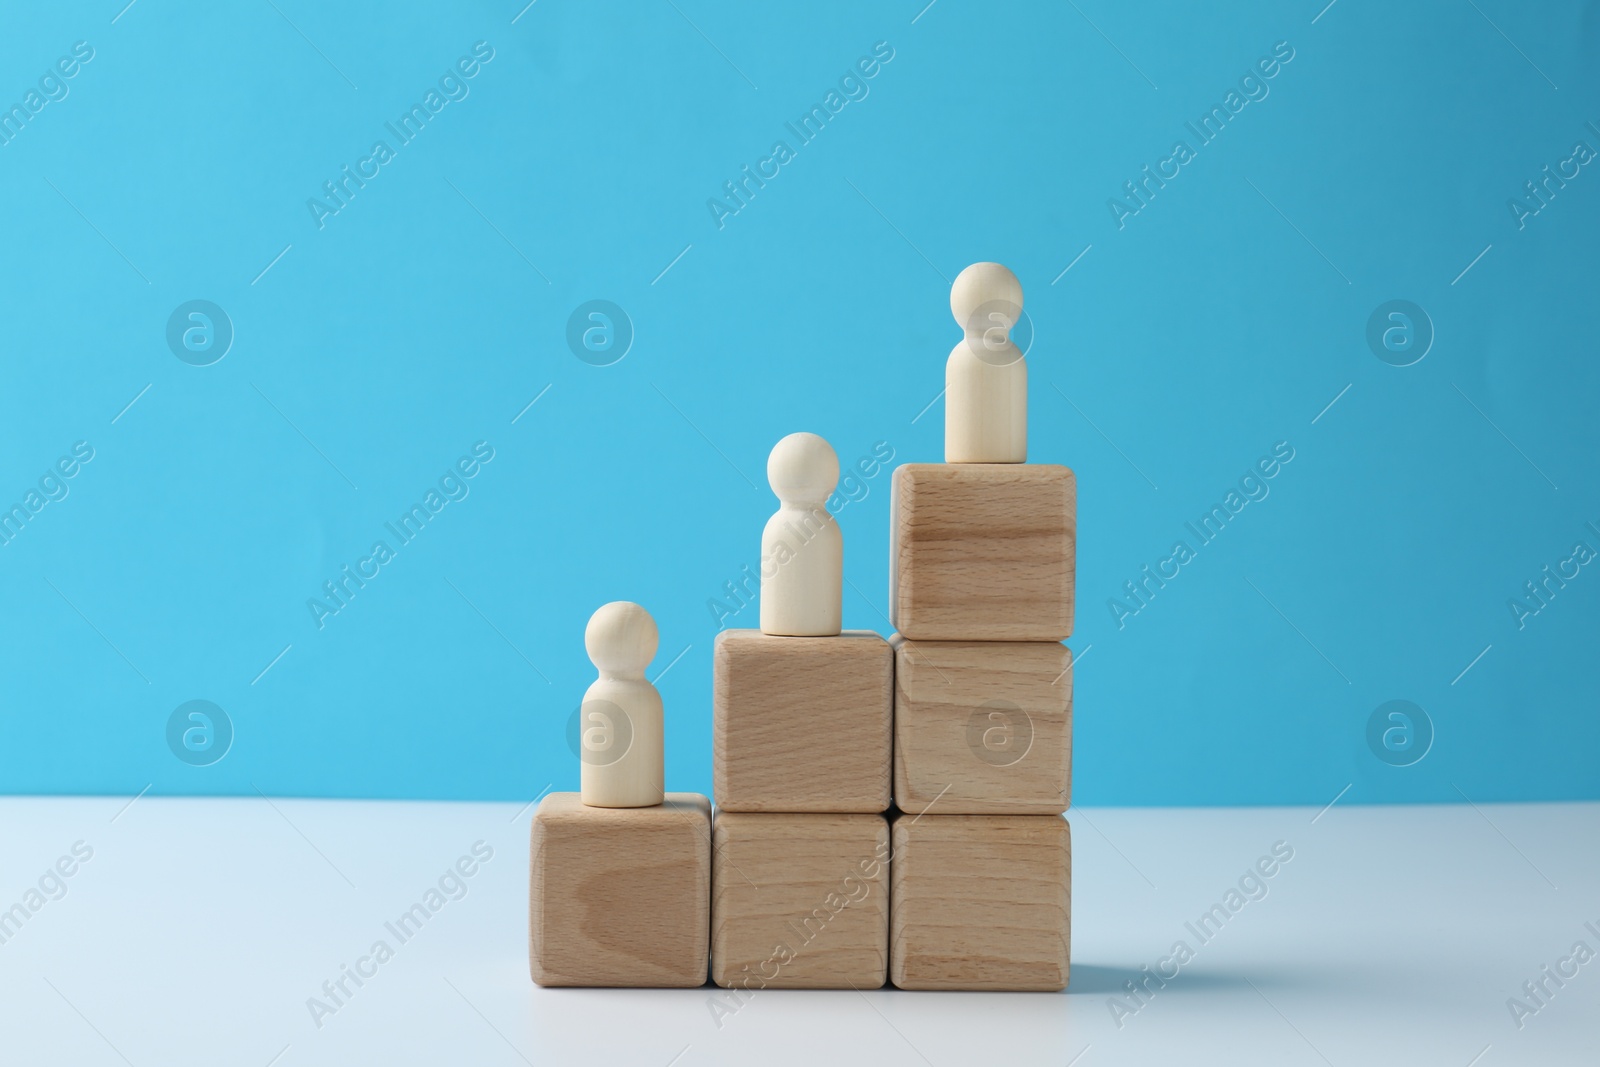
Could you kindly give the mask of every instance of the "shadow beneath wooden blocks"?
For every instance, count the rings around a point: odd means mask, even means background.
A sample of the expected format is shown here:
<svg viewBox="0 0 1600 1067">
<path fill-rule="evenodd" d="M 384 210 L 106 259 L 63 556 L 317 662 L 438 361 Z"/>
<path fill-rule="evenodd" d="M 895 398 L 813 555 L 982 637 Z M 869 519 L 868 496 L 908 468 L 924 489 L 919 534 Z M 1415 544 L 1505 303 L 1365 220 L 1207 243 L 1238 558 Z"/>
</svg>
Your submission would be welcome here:
<svg viewBox="0 0 1600 1067">
<path fill-rule="evenodd" d="M 1162 999 L 1181 996 L 1187 991 L 1194 994 L 1256 989 L 1270 994 L 1274 989 L 1303 988 L 1318 984 L 1318 974 L 1280 969 L 1259 969 L 1248 973 L 1232 970 L 1205 969 L 1199 963 L 1181 970 L 1162 984 L 1152 973 L 1131 965 L 1110 965 L 1073 962 L 1070 969 L 1070 982 L 1064 994 L 1091 996 L 1128 996 L 1128 982 L 1143 990 L 1141 983 Z"/>
</svg>

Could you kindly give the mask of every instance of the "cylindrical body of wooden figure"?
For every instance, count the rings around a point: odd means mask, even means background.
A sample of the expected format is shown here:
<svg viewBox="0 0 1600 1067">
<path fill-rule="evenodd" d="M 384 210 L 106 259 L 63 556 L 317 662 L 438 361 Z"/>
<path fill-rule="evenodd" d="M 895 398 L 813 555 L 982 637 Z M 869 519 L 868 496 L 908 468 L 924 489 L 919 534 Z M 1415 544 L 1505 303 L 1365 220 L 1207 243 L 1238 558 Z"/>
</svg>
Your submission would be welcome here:
<svg viewBox="0 0 1600 1067">
<path fill-rule="evenodd" d="M 829 636 L 841 633 L 842 537 L 838 525 L 825 508 L 785 507 L 771 517 L 763 530 L 760 614 L 759 625 L 762 633 L 779 636 Z"/>
<path fill-rule="evenodd" d="M 1027 369 L 1025 360 L 1009 341 L 1005 342 L 1016 354 L 1016 360 L 1006 365 L 981 358 L 965 340 L 952 351 L 946 365 L 946 406 L 945 461 L 951 463 L 1023 463 L 1027 457 Z"/>
<path fill-rule="evenodd" d="M 658 690 L 643 678 L 632 679 L 603 676 L 587 689 L 580 713 L 581 797 L 583 804 L 599 807 L 646 807 L 663 803 L 664 764 L 663 705 Z"/>
</svg>

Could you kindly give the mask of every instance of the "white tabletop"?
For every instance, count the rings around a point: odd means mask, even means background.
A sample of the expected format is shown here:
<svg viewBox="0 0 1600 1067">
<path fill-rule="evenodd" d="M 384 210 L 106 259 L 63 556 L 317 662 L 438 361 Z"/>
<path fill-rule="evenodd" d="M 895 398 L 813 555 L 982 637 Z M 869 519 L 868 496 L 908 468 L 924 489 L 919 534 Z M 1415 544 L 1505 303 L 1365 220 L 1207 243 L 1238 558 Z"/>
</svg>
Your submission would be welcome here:
<svg viewBox="0 0 1600 1067">
<path fill-rule="evenodd" d="M 1415 1064 L 1453 1067 L 1600 1062 L 1600 960 L 1562 963 L 1579 940 L 1600 953 L 1600 804 L 1222 809 L 1092 809 L 1074 812 L 1072 983 L 1066 994 L 761 992 L 731 1016 L 711 1010 L 720 990 L 539 990 L 527 977 L 526 928 L 528 808 L 515 804 L 144 798 L 0 798 L 0 909 L 20 902 L 28 916 L 0 927 L 0 1062 L 100 1065 L 517 1064 L 937 1064 Z M 480 841 L 494 853 L 404 944 L 386 929 Z M 1252 894 L 1204 943 L 1189 928 L 1280 841 L 1294 853 L 1269 879 L 1245 882 Z M 1111 1007 L 1124 982 L 1161 965 L 1181 939 L 1194 956 L 1134 1011 Z M 318 1020 L 307 1004 L 363 957 L 381 939 L 396 951 Z M 1535 1003 L 1522 989 L 1546 965 L 1578 971 Z M 1539 1009 L 1513 1018 L 1508 997 Z"/>
</svg>

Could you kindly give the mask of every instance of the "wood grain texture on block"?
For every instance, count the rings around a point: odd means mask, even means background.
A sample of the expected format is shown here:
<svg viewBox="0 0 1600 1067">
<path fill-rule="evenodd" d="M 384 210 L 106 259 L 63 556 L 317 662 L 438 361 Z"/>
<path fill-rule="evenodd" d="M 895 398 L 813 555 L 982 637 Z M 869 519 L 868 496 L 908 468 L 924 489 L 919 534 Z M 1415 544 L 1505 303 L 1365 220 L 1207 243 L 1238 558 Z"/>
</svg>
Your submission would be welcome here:
<svg viewBox="0 0 1600 1067">
<path fill-rule="evenodd" d="M 1057 991 L 1066 987 L 1069 978 L 1071 845 L 1069 824 L 1060 816 L 928 815 L 917 818 L 906 814 L 893 823 L 891 982 L 902 989 Z"/>
<path fill-rule="evenodd" d="M 1057 465 L 1013 464 L 906 464 L 894 470 L 891 508 L 890 613 L 895 630 L 913 640 L 1061 641 L 1072 635 L 1076 521 L 1075 477 L 1070 469 Z"/>
<path fill-rule="evenodd" d="M 584 805 L 577 793 L 554 793 L 542 800 L 532 824 L 529 937 L 531 976 L 541 986 L 695 987 L 705 984 L 708 964 L 711 811 L 708 798 L 693 793 L 667 793 L 661 805 L 637 808 L 603 808 Z"/>
<path fill-rule="evenodd" d="M 895 705 L 894 797 L 898 808 L 913 813 L 1059 815 L 1070 806 L 1072 673 L 1070 650 L 1058 643 L 908 641 L 896 634 Z"/>
<path fill-rule="evenodd" d="M 753 630 L 728 630 L 718 634 L 713 659 L 714 794 L 720 811 L 882 813 L 890 804 L 893 693 L 893 652 L 883 637 L 869 631 L 849 631 L 832 637 L 775 637 Z"/>
<path fill-rule="evenodd" d="M 717 811 L 714 824 L 711 953 L 711 979 L 720 986 L 742 988 L 876 988 L 884 984 L 888 964 L 889 880 L 889 827 L 883 815 L 779 814 Z"/>
</svg>

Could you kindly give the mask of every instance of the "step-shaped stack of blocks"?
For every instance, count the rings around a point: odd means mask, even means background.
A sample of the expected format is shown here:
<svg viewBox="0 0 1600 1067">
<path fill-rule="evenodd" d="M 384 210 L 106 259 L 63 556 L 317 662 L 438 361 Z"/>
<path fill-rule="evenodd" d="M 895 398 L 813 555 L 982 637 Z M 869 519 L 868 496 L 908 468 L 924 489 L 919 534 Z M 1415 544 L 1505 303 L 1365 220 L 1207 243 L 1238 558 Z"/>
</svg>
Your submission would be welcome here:
<svg viewBox="0 0 1600 1067">
<path fill-rule="evenodd" d="M 714 812 L 704 796 L 668 793 L 656 807 L 589 808 L 572 793 L 546 797 L 533 822 L 530 938 L 533 979 L 541 985 L 699 986 L 709 979 L 726 988 L 853 988 L 1060 990 L 1069 978 L 1071 846 L 1064 814 L 1070 803 L 1072 660 L 1065 645 L 1073 623 L 1076 495 L 1073 473 L 1063 466 L 1004 462 L 905 464 L 894 472 L 891 516 L 890 639 L 864 630 L 825 636 L 779 636 L 759 630 L 724 630 L 714 648 Z"/>
</svg>

